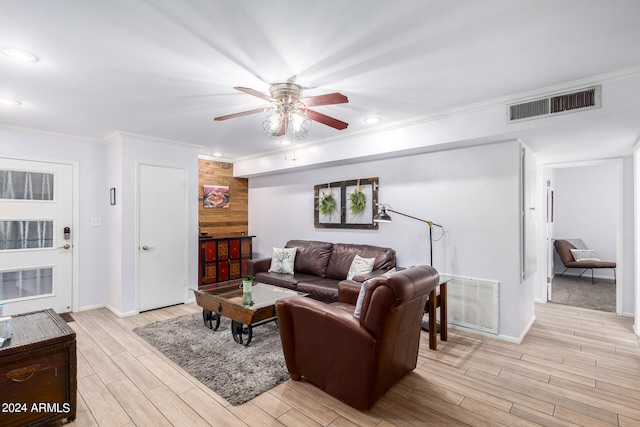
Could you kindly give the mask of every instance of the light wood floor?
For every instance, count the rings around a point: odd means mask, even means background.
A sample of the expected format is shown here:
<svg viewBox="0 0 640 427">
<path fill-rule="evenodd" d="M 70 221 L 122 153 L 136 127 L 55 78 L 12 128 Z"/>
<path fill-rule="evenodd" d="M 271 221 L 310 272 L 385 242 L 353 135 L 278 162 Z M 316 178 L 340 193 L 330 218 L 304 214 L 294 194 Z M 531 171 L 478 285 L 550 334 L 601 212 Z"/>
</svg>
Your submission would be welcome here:
<svg viewBox="0 0 640 427">
<path fill-rule="evenodd" d="M 536 305 L 537 321 L 522 344 L 518 345 L 451 329 L 448 342 L 439 342 L 437 351 L 429 351 L 427 334 L 423 332 L 417 369 L 393 388 L 367 413 L 356 411 L 304 382 L 288 381 L 240 406 L 231 406 L 158 352 L 131 331 L 134 327 L 157 320 L 200 311 L 197 305 L 191 304 L 162 309 L 127 318 L 118 318 L 106 309 L 74 313 L 71 327 L 77 332 L 78 358 L 78 417 L 72 426 L 326 426 L 340 427 L 359 426 L 488 426 L 493 425 L 516 426 L 539 425 L 640 426 L 640 349 L 637 338 L 632 331 L 632 319 L 618 317 L 614 314 L 551 304 Z M 181 342 L 176 331 L 176 346 Z"/>
</svg>

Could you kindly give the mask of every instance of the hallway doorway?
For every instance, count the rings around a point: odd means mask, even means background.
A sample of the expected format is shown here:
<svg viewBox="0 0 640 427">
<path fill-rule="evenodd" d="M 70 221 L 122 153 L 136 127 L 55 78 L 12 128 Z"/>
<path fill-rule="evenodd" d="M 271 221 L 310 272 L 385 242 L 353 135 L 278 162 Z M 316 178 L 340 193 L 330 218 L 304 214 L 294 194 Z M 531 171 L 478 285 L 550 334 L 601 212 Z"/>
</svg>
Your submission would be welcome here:
<svg viewBox="0 0 640 427">
<path fill-rule="evenodd" d="M 622 257 L 622 160 L 609 160 L 551 167 L 547 169 L 548 203 L 547 235 L 548 257 L 547 301 L 572 306 L 611 312 L 620 314 L 622 310 L 622 286 L 616 286 L 622 283 L 622 276 L 616 281 L 612 270 L 595 270 L 593 284 L 591 278 L 591 272 L 587 271 L 580 277 L 584 269 L 570 269 L 566 270 L 553 246 L 554 239 L 562 239 L 566 240 L 579 239 L 583 241 L 587 248 L 594 250 L 602 261 L 616 261 L 619 268 Z"/>
</svg>

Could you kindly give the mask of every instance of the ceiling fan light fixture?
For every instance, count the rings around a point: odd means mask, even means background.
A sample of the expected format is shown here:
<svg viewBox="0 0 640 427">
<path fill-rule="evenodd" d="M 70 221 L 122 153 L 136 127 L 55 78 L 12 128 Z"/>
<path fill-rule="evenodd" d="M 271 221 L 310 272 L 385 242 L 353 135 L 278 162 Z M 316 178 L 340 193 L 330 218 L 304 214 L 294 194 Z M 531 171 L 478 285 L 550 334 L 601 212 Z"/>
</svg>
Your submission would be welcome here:
<svg viewBox="0 0 640 427">
<path fill-rule="evenodd" d="M 299 109 L 295 109 L 289 113 L 289 118 L 292 128 L 293 135 L 296 140 L 301 140 L 308 136 L 308 132 L 311 127 L 311 121 L 306 115 L 304 111 Z"/>
<path fill-rule="evenodd" d="M 266 136 L 274 138 L 281 128 L 284 116 L 281 110 L 279 108 L 272 110 L 272 111 L 263 122 L 263 130 Z"/>
</svg>

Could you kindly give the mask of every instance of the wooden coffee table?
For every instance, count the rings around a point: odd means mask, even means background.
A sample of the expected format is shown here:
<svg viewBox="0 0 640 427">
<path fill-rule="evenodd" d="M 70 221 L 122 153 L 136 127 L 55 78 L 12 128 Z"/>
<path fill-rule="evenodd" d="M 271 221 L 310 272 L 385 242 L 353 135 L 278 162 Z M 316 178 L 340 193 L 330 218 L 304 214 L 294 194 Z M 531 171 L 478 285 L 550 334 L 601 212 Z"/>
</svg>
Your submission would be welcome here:
<svg viewBox="0 0 640 427">
<path fill-rule="evenodd" d="M 243 291 L 241 287 L 242 280 L 233 280 L 227 282 L 208 285 L 193 290 L 196 298 L 197 304 L 203 308 L 203 320 L 205 325 L 211 329 L 217 330 L 220 324 L 221 315 L 232 320 L 231 331 L 235 342 L 247 346 L 251 342 L 253 334 L 253 327 L 277 320 L 275 304 L 279 299 L 295 296 L 307 296 L 308 294 L 266 284 L 254 282 L 252 289 L 252 305 L 243 305 Z"/>
</svg>

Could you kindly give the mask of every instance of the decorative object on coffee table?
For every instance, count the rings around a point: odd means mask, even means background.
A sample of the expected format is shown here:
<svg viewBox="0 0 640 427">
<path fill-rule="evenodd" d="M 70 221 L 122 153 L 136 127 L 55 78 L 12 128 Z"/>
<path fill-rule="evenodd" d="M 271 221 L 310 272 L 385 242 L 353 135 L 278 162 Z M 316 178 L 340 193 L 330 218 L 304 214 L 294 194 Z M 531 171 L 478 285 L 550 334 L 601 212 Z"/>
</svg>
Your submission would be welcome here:
<svg viewBox="0 0 640 427">
<path fill-rule="evenodd" d="M 248 275 L 244 277 L 243 277 L 242 281 L 243 295 L 243 304 L 246 306 L 250 306 L 252 303 L 252 286 L 254 278 L 252 275 Z"/>
</svg>

